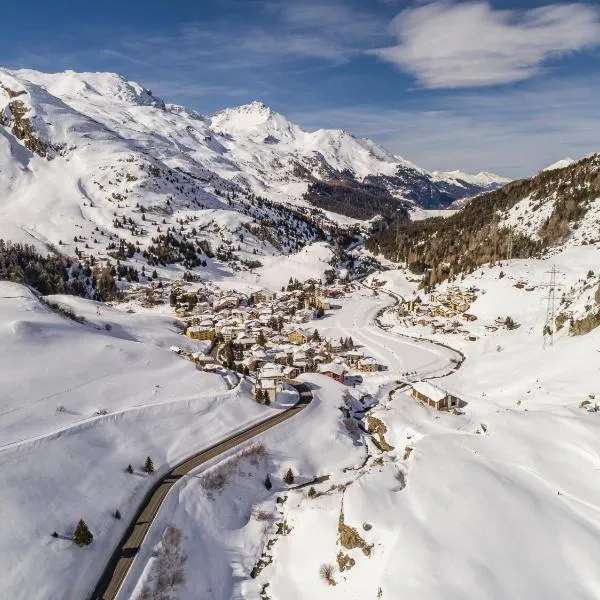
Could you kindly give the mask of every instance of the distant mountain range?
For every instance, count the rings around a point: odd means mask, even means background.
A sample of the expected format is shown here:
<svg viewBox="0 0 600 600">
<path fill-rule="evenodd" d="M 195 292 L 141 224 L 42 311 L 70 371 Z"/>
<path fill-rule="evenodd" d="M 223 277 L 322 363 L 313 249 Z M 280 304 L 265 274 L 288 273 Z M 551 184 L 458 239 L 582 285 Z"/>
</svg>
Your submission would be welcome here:
<svg viewBox="0 0 600 600">
<path fill-rule="evenodd" d="M 356 137 L 344 130 L 320 130 L 309 133 L 260 102 L 221 111 L 208 117 L 188 108 L 164 102 L 138 84 L 111 73 L 42 73 L 37 71 L 0 69 L 0 236 L 23 231 L 54 243 L 85 221 L 100 219 L 102 225 L 110 229 L 114 204 L 157 208 L 168 198 L 170 209 L 212 208 L 231 209 L 231 205 L 223 202 L 223 194 L 257 195 L 279 203 L 327 211 L 364 220 L 380 214 L 391 218 L 411 204 L 426 208 L 443 208 L 455 200 L 499 187 L 509 180 L 487 173 L 476 174 L 429 172 L 391 153 L 370 140 Z M 93 215 L 89 211 L 90 204 L 97 209 Z"/>
</svg>

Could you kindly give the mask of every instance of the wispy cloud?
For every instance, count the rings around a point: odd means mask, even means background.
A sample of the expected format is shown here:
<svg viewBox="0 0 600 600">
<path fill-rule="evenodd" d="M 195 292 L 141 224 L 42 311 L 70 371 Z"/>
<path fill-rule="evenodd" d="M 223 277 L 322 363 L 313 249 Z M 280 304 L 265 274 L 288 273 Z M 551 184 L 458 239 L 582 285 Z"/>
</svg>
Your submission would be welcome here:
<svg viewBox="0 0 600 600">
<path fill-rule="evenodd" d="M 292 117 L 307 128 L 332 127 L 347 127 L 358 135 L 371 137 L 391 150 L 426 168 L 442 170 L 461 169 L 471 171 L 489 170 L 511 177 L 521 177 L 535 172 L 558 159 L 568 155 L 576 157 L 600 150 L 597 133 L 600 129 L 600 114 L 597 108 L 597 99 L 600 92 L 600 83 L 592 86 L 585 80 L 561 80 L 519 89 L 497 90 L 494 95 L 484 95 L 473 92 L 453 94 L 431 101 L 426 108 L 384 109 L 378 106 L 344 107 L 296 113 Z"/>
<path fill-rule="evenodd" d="M 431 88 L 444 88 L 492 85 L 524 80 L 540 73 L 549 59 L 600 44 L 600 8 L 583 4 L 554 4 L 529 10 L 496 10 L 487 2 L 464 2 L 436 1 L 404 10 L 391 22 L 390 31 L 399 40 L 397 45 L 374 50 L 374 54 L 416 77 L 423 86 Z"/>
</svg>

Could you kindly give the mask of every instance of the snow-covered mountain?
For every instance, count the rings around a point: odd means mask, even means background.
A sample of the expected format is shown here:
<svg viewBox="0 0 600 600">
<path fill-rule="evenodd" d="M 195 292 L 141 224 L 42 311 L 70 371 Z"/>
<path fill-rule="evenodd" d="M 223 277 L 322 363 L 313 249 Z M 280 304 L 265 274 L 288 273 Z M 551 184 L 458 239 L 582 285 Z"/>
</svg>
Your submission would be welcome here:
<svg viewBox="0 0 600 600">
<path fill-rule="evenodd" d="M 222 198 L 235 194 L 242 199 L 254 193 L 277 202 L 306 208 L 311 202 L 306 192 L 312 181 L 350 179 L 359 187 L 368 178 L 384 178 L 384 193 L 428 207 L 499 185 L 505 180 L 492 176 L 484 180 L 451 174 L 431 174 L 369 141 L 338 130 L 307 132 L 258 101 L 207 117 L 185 107 L 166 103 L 138 84 L 112 73 L 64 73 L 48 74 L 30 70 L 0 70 L 0 190 L 4 199 L 0 207 L 1 235 L 23 237 L 56 244 L 72 237 L 74 228 L 111 231 L 118 212 L 141 208 L 156 213 L 206 209 L 241 210 Z"/>
<path fill-rule="evenodd" d="M 565 168 L 575 163 L 576 161 L 569 157 L 559 160 L 544 168 L 543 171 L 550 171 Z"/>
</svg>

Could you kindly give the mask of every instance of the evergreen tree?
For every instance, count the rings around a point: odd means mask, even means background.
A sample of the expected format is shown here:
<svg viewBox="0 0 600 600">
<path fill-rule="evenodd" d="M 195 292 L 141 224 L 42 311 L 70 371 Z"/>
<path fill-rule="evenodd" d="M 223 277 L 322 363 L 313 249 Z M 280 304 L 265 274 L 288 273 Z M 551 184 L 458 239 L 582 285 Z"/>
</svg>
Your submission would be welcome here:
<svg viewBox="0 0 600 600">
<path fill-rule="evenodd" d="M 173 289 L 170 293 L 169 299 L 170 305 L 171 307 L 175 307 L 177 304 L 178 295 L 176 291 L 174 290 Z"/>
<path fill-rule="evenodd" d="M 263 401 L 263 394 L 261 389 L 260 388 L 256 388 L 255 391 L 255 401 L 258 403 L 262 403 Z"/>
<path fill-rule="evenodd" d="M 117 288 L 115 279 L 111 272 L 110 268 L 104 268 L 98 280 L 97 287 L 98 293 L 103 301 L 107 301 L 114 300 L 117 295 Z"/>
<path fill-rule="evenodd" d="M 144 471 L 149 474 L 152 474 L 155 470 L 152 459 L 148 456 L 145 463 L 144 467 Z"/>
<path fill-rule="evenodd" d="M 235 356 L 232 342 L 227 342 L 225 345 L 225 365 L 231 370 L 234 364 Z"/>
<path fill-rule="evenodd" d="M 122 519 L 121 518 L 121 514 L 119 510 L 117 509 L 114 514 L 114 518 L 118 520 Z"/>
<path fill-rule="evenodd" d="M 126 469 L 126 472 L 130 474 L 133 474 L 133 468 L 131 464 L 129 464 Z"/>
<path fill-rule="evenodd" d="M 294 482 L 294 475 L 291 468 L 289 468 L 285 475 L 283 479 L 285 483 L 289 486 L 291 486 Z"/>
<path fill-rule="evenodd" d="M 264 485 L 267 490 L 270 490 L 272 487 L 272 483 L 269 475 L 267 473 L 267 475 L 264 481 Z"/>
<path fill-rule="evenodd" d="M 73 538 L 73 540 L 77 545 L 81 547 L 90 545 L 93 540 L 93 535 L 86 524 L 83 519 L 80 519 L 75 531 Z"/>
<path fill-rule="evenodd" d="M 312 341 L 318 342 L 321 341 L 321 338 L 319 333 L 317 329 L 315 329 L 311 337 Z"/>
</svg>

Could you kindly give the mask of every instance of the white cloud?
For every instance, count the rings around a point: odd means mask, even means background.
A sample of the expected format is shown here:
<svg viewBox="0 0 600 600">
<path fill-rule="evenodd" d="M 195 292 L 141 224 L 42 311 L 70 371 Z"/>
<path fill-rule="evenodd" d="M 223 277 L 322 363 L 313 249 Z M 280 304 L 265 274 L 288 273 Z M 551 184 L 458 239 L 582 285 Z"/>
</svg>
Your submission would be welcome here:
<svg viewBox="0 0 600 600">
<path fill-rule="evenodd" d="M 498 90 L 493 95 L 457 92 L 443 98 L 436 99 L 425 108 L 383 109 L 379 106 L 352 106 L 292 114 L 290 117 L 309 128 L 332 127 L 346 128 L 358 135 L 369 137 L 416 164 L 431 170 L 452 170 L 457 168 L 472 172 L 484 170 L 515 178 L 532 174 L 549 164 L 566 156 L 580 157 L 600 150 L 600 114 L 597 109 L 600 90 L 600 83 L 593 86 L 584 80 L 558 80 L 539 85 L 530 84 L 527 88 Z"/>
<path fill-rule="evenodd" d="M 491 85 L 525 80 L 541 72 L 547 61 L 570 52 L 600 45 L 600 10 L 590 5 L 580 4 L 555 4 L 528 10 L 496 10 L 486 2 L 455 2 L 437 1 L 402 11 L 391 23 L 390 32 L 398 38 L 398 45 L 372 51 L 379 57 L 414 75 L 423 86 L 430 88 L 446 88 Z"/>
</svg>

